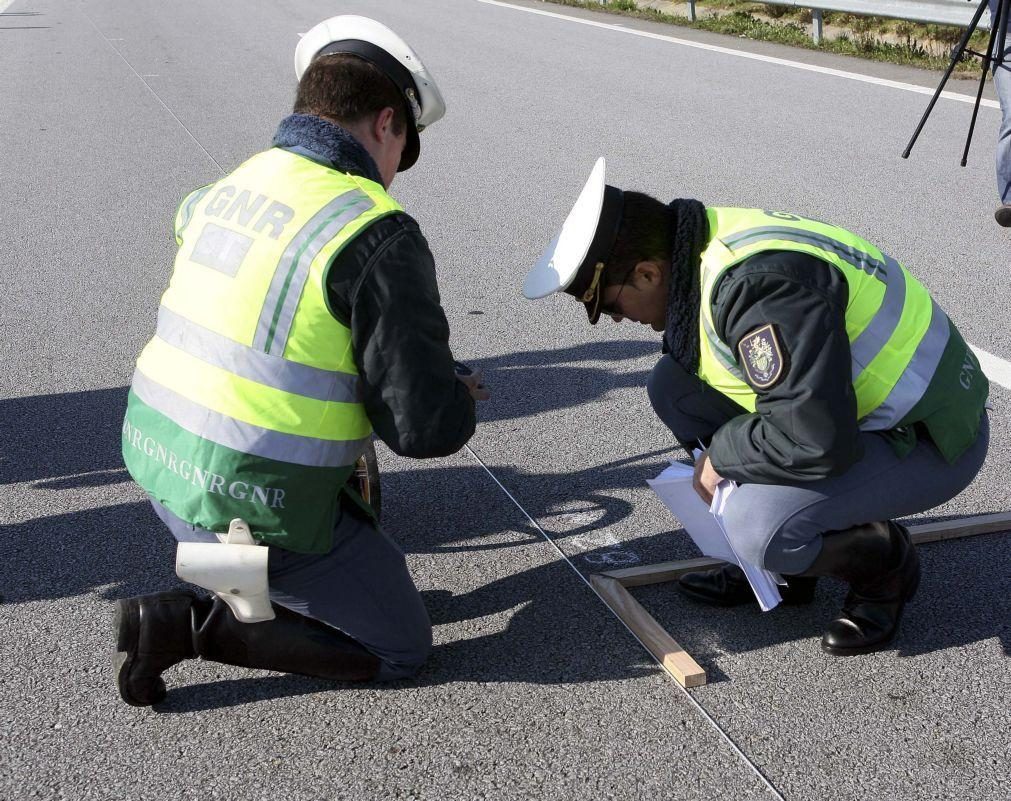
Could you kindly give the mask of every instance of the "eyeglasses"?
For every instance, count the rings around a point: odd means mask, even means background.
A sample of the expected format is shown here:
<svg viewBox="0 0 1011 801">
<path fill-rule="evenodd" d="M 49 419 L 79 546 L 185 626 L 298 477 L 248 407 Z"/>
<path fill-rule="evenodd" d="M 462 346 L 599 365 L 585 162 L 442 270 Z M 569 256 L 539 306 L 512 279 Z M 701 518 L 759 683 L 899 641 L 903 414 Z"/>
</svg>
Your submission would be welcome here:
<svg viewBox="0 0 1011 801">
<path fill-rule="evenodd" d="M 606 304 L 602 302 L 599 308 L 599 313 L 613 317 L 617 316 L 622 317 L 626 316 L 618 309 L 618 304 L 622 293 L 624 289 L 628 284 L 628 279 L 634 269 L 634 264 L 624 275 L 620 284 L 620 289 L 613 302 Z M 602 300 L 602 293 L 607 287 L 602 286 L 600 290 Z M 612 283 L 607 286 L 613 286 Z"/>
<path fill-rule="evenodd" d="M 618 316 L 623 317 L 624 315 L 618 308 L 618 303 L 626 283 L 622 283 L 618 293 L 612 303 L 608 304 L 604 304 L 602 303 L 599 309 L 600 314 L 613 317 Z"/>
</svg>

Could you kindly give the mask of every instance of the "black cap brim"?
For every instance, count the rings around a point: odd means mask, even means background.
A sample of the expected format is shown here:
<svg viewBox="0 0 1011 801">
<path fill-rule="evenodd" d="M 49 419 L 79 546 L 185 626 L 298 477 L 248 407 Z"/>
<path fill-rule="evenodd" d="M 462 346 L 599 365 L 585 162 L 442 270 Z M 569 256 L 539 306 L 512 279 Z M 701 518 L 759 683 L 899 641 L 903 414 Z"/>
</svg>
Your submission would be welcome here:
<svg viewBox="0 0 1011 801">
<path fill-rule="evenodd" d="M 407 124 L 407 139 L 397 170 L 399 172 L 405 171 L 412 167 L 418 160 L 420 153 L 420 138 L 413 121 L 409 118 Z"/>
</svg>

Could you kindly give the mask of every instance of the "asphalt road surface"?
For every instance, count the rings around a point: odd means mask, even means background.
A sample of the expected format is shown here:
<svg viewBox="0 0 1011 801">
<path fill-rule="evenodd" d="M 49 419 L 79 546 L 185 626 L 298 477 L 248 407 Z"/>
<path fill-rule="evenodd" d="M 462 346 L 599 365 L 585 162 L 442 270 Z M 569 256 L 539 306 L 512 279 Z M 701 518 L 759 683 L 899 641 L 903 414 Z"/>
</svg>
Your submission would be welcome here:
<svg viewBox="0 0 1011 801">
<path fill-rule="evenodd" d="M 708 670 L 710 684 L 686 693 L 667 677 L 575 573 L 696 555 L 686 537 L 644 484 L 681 451 L 648 409 L 643 380 L 659 353 L 656 334 L 631 324 L 587 326 L 580 306 L 561 296 L 532 304 L 519 296 L 523 275 L 556 230 L 598 155 L 607 156 L 610 182 L 670 198 L 795 211 L 855 230 L 901 260 L 924 281 L 975 347 L 1011 359 L 1008 234 L 994 225 L 993 146 L 999 111 L 984 105 L 969 168 L 957 167 L 971 106 L 942 99 L 909 161 L 898 158 L 928 98 L 899 84 L 934 87 L 938 76 L 536 3 L 498 4 L 478 0 L 207 2 L 0 0 L 0 376 L 0 771 L 0 798 L 9 799 L 569 799 L 1007 799 L 1011 776 L 1009 539 L 1002 533 L 923 546 L 924 581 L 892 649 L 847 661 L 822 655 L 817 637 L 840 603 L 844 588 L 824 581 L 812 606 L 768 612 L 708 610 L 683 602 L 668 584 L 642 589 L 635 595 Z M 328 14 L 367 12 L 407 37 L 435 74 L 450 107 L 446 118 L 423 135 L 422 161 L 393 184 L 393 193 L 420 222 L 436 255 L 455 356 L 484 370 L 495 397 L 483 406 L 473 449 L 572 562 L 563 560 L 467 452 L 440 461 L 410 462 L 381 449 L 385 523 L 404 548 L 435 625 L 435 655 L 417 680 L 380 687 L 351 686 L 192 661 L 170 671 L 168 700 L 153 710 L 121 704 L 111 680 L 113 599 L 174 586 L 173 544 L 121 467 L 118 433 L 133 362 L 150 333 L 174 255 L 169 223 L 181 196 L 267 146 L 293 98 L 296 37 Z M 1009 462 L 1007 388 L 995 383 L 991 458 L 976 483 L 933 518 L 1007 510 Z"/>
</svg>

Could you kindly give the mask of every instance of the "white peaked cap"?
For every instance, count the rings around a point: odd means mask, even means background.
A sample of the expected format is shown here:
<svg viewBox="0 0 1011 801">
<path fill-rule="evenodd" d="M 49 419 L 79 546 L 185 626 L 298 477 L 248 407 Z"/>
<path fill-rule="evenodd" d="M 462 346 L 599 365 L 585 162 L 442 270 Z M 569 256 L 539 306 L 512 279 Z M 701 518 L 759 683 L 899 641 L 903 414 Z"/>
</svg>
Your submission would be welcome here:
<svg viewBox="0 0 1011 801">
<path fill-rule="evenodd" d="M 599 274 L 610 255 L 620 225 L 623 207 L 623 194 L 615 188 L 605 184 L 605 160 L 602 156 L 596 162 L 587 181 L 558 233 L 527 275 L 523 287 L 523 295 L 529 299 L 539 299 L 560 291 L 568 291 L 586 304 L 589 319 L 595 323 L 599 313 L 601 287 Z"/>
<path fill-rule="evenodd" d="M 413 164 L 418 152 L 417 134 L 443 117 L 447 108 L 438 87 L 415 51 L 399 36 L 381 23 L 366 17 L 354 15 L 340 15 L 320 22 L 302 36 L 296 48 L 294 59 L 296 76 L 299 80 L 313 60 L 318 56 L 336 53 L 350 53 L 367 60 L 385 73 L 404 95 L 411 123 L 408 148 L 400 169 L 406 169 Z"/>
</svg>

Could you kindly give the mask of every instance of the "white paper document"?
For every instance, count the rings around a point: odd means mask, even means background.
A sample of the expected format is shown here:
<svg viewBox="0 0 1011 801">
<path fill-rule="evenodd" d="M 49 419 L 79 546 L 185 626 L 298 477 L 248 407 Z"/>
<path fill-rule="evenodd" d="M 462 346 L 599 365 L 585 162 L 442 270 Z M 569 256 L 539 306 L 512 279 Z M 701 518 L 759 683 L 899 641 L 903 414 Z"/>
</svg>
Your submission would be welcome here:
<svg viewBox="0 0 1011 801">
<path fill-rule="evenodd" d="M 661 500 L 681 523 L 703 554 L 738 565 L 744 572 L 756 596 L 763 611 L 769 611 L 781 602 L 781 597 L 777 585 L 778 577 L 773 573 L 739 558 L 727 534 L 723 513 L 727 499 L 737 486 L 733 482 L 725 480 L 717 487 L 711 507 L 707 507 L 692 486 L 693 466 L 678 463 L 673 464 L 654 479 L 646 481 Z"/>
</svg>

